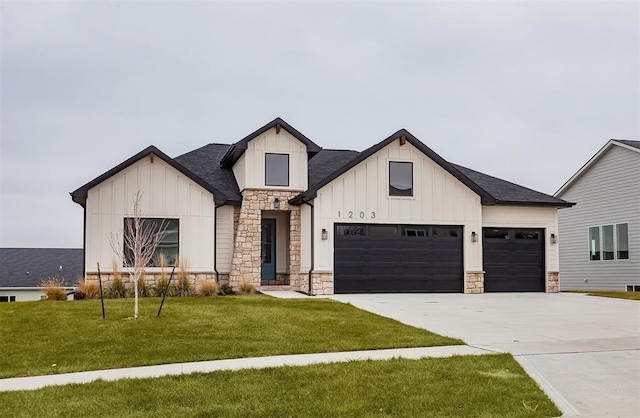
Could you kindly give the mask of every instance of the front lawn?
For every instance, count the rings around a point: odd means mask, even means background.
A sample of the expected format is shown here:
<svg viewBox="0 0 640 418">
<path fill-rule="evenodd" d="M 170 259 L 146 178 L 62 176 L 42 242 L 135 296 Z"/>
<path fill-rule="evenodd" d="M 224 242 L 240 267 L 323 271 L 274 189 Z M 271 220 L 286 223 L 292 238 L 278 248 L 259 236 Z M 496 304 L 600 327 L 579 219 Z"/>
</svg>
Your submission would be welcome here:
<svg viewBox="0 0 640 418">
<path fill-rule="evenodd" d="M 612 291 L 597 291 L 593 292 L 586 293 L 590 296 L 599 296 L 603 297 L 616 298 L 634 300 L 640 300 L 640 292 L 634 292 Z"/>
<path fill-rule="evenodd" d="M 385 361 L 358 361 L 343 363 L 219 372 L 158 378 L 61 386 L 32 391 L 0 393 L 0 416 L 33 417 L 76 416 L 153 417 L 200 417 L 209 416 L 232 417 L 420 417 L 428 416 L 477 417 L 541 417 L 558 416 L 562 414 L 509 354 L 485 355 L 416 360 L 396 359 Z"/>
<path fill-rule="evenodd" d="M 155 317 L 160 300 L 156 298 L 141 298 L 140 303 L 140 319 L 132 320 L 133 299 L 106 299 L 107 320 L 102 320 L 99 300 L 64 302 L 41 302 L 0 303 L 0 378 L 195 361 L 275 355 L 462 344 L 460 340 L 444 337 L 360 310 L 350 305 L 324 299 L 278 299 L 258 295 L 200 298 L 168 298 L 159 319 Z"/>
</svg>

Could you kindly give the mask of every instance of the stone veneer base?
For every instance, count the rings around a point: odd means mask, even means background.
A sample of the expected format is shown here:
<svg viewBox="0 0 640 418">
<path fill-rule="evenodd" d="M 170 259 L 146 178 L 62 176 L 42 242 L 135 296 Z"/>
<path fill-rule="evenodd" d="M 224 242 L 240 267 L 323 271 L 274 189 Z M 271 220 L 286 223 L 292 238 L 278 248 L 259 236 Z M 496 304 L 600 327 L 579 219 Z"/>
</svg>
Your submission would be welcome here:
<svg viewBox="0 0 640 418">
<path fill-rule="evenodd" d="M 549 293 L 558 293 L 559 291 L 559 272 L 557 271 L 549 271 L 547 274 L 547 287 L 546 291 Z"/>
<path fill-rule="evenodd" d="M 468 271 L 466 274 L 465 293 L 470 294 L 479 294 L 484 293 L 484 271 Z"/>
</svg>

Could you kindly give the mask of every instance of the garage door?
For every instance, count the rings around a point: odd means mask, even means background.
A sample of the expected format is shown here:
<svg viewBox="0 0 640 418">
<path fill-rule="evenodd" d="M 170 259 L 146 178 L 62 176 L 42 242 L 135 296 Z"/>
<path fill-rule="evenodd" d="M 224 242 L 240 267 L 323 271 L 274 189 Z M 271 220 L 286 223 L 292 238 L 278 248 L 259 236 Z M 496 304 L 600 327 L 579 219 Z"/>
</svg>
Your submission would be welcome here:
<svg viewBox="0 0 640 418">
<path fill-rule="evenodd" d="M 483 266 L 485 271 L 484 284 L 484 292 L 532 292 L 545 291 L 544 229 L 487 228 L 483 228 Z"/>
<path fill-rule="evenodd" d="M 376 293 L 399 292 L 463 292 L 463 251 L 461 226 L 335 224 L 334 247 L 334 293 Z"/>
</svg>

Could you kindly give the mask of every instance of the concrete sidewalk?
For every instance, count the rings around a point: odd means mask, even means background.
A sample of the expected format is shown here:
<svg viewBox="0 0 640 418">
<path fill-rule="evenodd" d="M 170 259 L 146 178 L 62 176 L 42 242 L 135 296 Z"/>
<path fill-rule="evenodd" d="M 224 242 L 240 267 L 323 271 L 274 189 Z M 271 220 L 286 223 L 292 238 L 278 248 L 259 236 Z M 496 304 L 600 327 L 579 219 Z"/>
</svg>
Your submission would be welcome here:
<svg viewBox="0 0 640 418">
<path fill-rule="evenodd" d="M 490 353 L 491 351 L 464 345 L 454 346 L 407 348 L 327 353 L 322 353 L 246 358 L 172 364 L 92 371 L 51 375 L 0 379 L 0 391 L 31 390 L 39 389 L 48 386 L 55 386 L 76 383 L 88 383 L 99 379 L 110 381 L 128 378 L 150 378 L 171 375 L 212 372 L 222 370 L 258 369 L 262 368 L 286 366 L 297 366 L 324 363 L 334 363 L 358 360 L 385 360 L 395 358 L 419 359 L 425 357 L 437 358 L 458 355 L 477 355 Z"/>
</svg>

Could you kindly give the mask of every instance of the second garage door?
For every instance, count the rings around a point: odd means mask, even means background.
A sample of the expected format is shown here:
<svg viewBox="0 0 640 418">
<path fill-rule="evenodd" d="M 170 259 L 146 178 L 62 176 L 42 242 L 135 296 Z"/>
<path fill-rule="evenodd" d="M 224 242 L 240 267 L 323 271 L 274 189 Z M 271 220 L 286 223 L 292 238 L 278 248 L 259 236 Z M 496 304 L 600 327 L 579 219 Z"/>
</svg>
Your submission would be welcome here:
<svg viewBox="0 0 640 418">
<path fill-rule="evenodd" d="M 484 282 L 484 292 L 545 292 L 545 286 L 544 229 L 491 228 L 483 228 L 483 266 L 485 271 Z"/>
<path fill-rule="evenodd" d="M 463 250 L 461 226 L 335 224 L 334 247 L 334 293 L 378 293 L 401 292 L 443 292 L 456 293 L 463 292 Z"/>
</svg>

